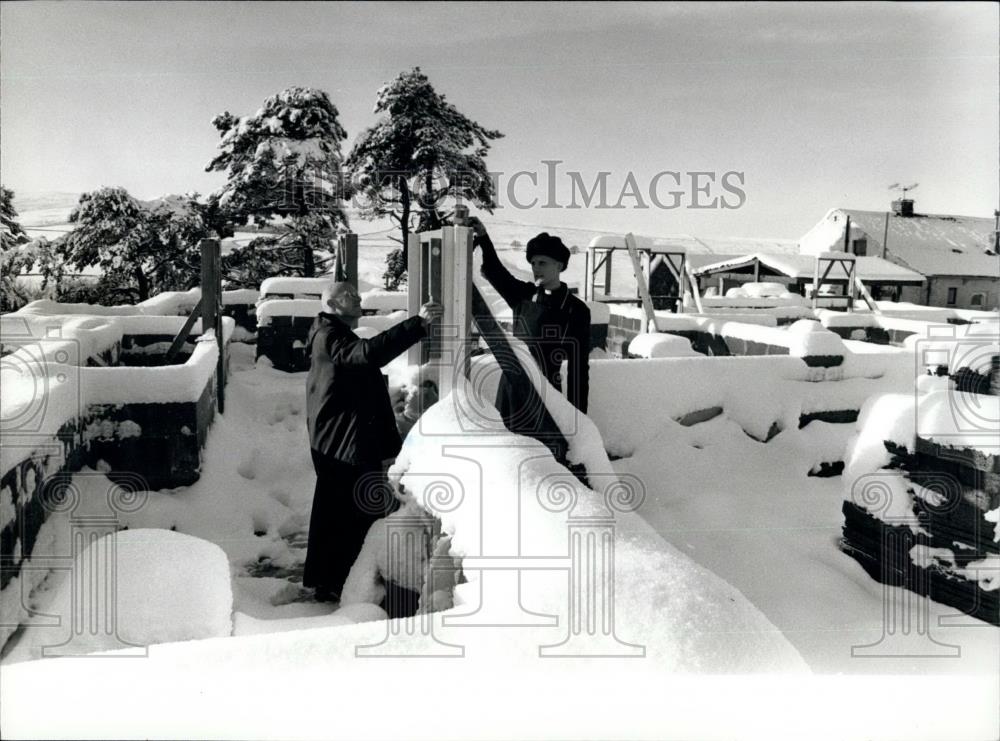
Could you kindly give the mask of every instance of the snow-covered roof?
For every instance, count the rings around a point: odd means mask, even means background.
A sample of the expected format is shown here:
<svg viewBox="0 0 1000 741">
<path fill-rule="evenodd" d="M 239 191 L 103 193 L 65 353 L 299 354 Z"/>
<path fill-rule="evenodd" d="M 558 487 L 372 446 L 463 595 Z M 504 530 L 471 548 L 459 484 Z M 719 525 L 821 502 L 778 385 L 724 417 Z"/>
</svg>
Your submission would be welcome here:
<svg viewBox="0 0 1000 741">
<path fill-rule="evenodd" d="M 816 257 L 809 255 L 777 255 L 761 253 L 754 253 L 712 263 L 696 268 L 693 272 L 698 276 L 746 270 L 752 267 L 756 261 L 760 262 L 762 272 L 782 275 L 795 280 L 811 278 L 815 275 Z M 920 284 L 924 282 L 923 275 L 878 257 L 862 256 L 855 259 L 857 275 L 865 282 Z M 842 270 L 833 269 L 824 281 L 830 283 L 845 281 L 846 277 Z"/>
<path fill-rule="evenodd" d="M 887 256 L 925 275 L 962 275 L 1000 277 L 1000 256 L 992 252 L 995 245 L 995 223 L 993 218 L 926 214 L 916 214 L 908 217 L 889 215 L 886 243 Z M 825 221 L 835 212 L 849 215 L 853 226 L 865 232 L 868 243 L 868 253 L 881 252 L 886 231 L 886 212 L 837 208 L 826 214 Z"/>
</svg>

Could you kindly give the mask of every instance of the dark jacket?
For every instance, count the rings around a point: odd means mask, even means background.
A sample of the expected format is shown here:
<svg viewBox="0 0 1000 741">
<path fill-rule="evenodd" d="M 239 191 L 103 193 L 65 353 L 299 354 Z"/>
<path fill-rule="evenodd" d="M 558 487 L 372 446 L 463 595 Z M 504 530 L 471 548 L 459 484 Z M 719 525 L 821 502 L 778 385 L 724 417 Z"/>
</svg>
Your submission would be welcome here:
<svg viewBox="0 0 1000 741">
<path fill-rule="evenodd" d="M 353 464 L 377 462 L 395 456 L 401 447 L 386 383 L 379 369 L 426 335 L 420 317 L 412 317 L 369 339 L 361 339 L 342 321 L 332 314 L 320 313 L 314 321 L 308 337 L 311 359 L 307 380 L 307 420 L 311 446 L 315 451 L 343 462 Z"/>
<path fill-rule="evenodd" d="M 537 364 L 556 389 L 561 389 L 560 364 L 565 358 L 568 367 L 567 398 L 580 411 L 586 413 L 589 390 L 590 312 L 586 304 L 570 293 L 564 282 L 552 293 L 547 293 L 530 282 L 518 280 L 502 265 L 489 236 L 476 237 L 476 242 L 482 249 L 482 273 L 513 310 L 513 331 L 515 336 L 525 342 Z M 502 381 L 498 393 L 498 409 L 512 431 L 521 432 L 524 425 L 509 425 L 521 397 L 510 384 Z"/>
</svg>

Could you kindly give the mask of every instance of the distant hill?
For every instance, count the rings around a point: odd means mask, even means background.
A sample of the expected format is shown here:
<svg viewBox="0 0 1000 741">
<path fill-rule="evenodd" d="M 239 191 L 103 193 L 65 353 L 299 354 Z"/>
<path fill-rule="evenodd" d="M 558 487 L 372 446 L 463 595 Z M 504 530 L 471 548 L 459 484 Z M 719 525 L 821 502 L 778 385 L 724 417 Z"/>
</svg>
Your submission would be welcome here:
<svg viewBox="0 0 1000 741">
<path fill-rule="evenodd" d="M 15 190 L 13 203 L 18 215 L 18 221 L 23 227 L 36 226 L 46 226 L 64 224 L 68 222 L 69 214 L 79 201 L 80 194 L 65 192 L 19 192 Z"/>
</svg>

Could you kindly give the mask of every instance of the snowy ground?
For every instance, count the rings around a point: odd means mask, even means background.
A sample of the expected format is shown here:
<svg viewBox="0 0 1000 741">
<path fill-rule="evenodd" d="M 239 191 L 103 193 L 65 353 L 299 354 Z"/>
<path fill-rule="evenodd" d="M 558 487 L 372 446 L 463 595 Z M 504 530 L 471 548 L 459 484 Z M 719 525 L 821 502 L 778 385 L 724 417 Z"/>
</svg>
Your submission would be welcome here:
<svg viewBox="0 0 1000 741">
<path fill-rule="evenodd" d="M 299 587 L 314 480 L 305 427 L 304 374 L 289 375 L 265 366 L 254 367 L 252 345 L 232 344 L 231 371 L 226 415 L 217 417 L 210 434 L 201 479 L 191 487 L 153 492 L 141 510 L 122 518 L 127 528 L 170 528 L 218 544 L 227 555 L 233 572 L 234 634 L 239 635 L 291 629 L 308 618 L 312 626 L 343 623 L 345 619 L 333 616 L 336 605 L 316 603 Z M 40 656 L 40 646 L 53 644 L 52 627 L 30 628 L 6 647 L 5 664 Z M 84 494 L 83 501 L 103 502 L 103 492 L 113 485 L 104 477 L 88 469 L 74 479 Z M 44 610 L 63 587 L 64 574 L 55 571 L 37 596 L 37 608 Z M 57 539 L 69 532 L 68 524 L 55 516 L 44 526 Z"/>
<path fill-rule="evenodd" d="M 852 646 L 875 643 L 881 638 L 883 599 L 899 600 L 900 589 L 884 590 L 835 546 L 842 522 L 842 479 L 806 476 L 817 458 L 831 459 L 845 447 L 854 427 L 814 422 L 802 430 L 789 428 L 765 445 L 749 437 L 737 423 L 721 416 L 692 427 L 666 424 L 658 437 L 614 464 L 617 471 L 640 477 L 648 495 L 638 513 L 665 539 L 695 561 L 729 582 L 753 602 L 800 652 L 814 671 L 840 673 L 951 673 L 1000 674 L 1000 631 L 973 621 L 966 627 L 937 628 L 937 621 L 954 611 L 929 602 L 935 640 L 961 647 L 960 657 L 924 659 L 852 657 Z M 146 505 L 125 520 L 128 528 L 170 528 L 217 544 L 229 558 L 234 577 L 234 635 L 244 635 L 353 622 L 333 605 L 316 603 L 299 587 L 314 478 L 305 441 L 303 374 L 285 374 L 253 362 L 253 347 L 234 344 L 226 415 L 218 417 L 211 431 L 202 479 L 192 487 L 152 493 Z M 7 647 L 4 664 L 39 657 L 40 646 L 53 643 L 50 627 L 26 630 Z M 87 470 L 75 479 L 82 491 L 96 493 L 110 485 L 105 477 Z M 62 574 L 56 571 L 36 597 L 40 610 L 59 592 Z M 397 385 L 406 371 L 399 361 L 389 369 Z M 44 527 L 68 532 L 67 524 L 55 517 Z"/>
<path fill-rule="evenodd" d="M 929 610 L 932 640 L 958 647 L 953 657 L 924 656 L 926 636 L 915 635 L 901 657 L 883 636 L 883 609 L 887 605 L 903 614 L 903 604 L 914 596 L 895 587 L 884 589 L 836 547 L 843 522 L 841 507 L 845 487 L 841 477 L 823 478 L 807 476 L 817 449 L 845 446 L 854 426 L 814 422 L 800 430 L 785 430 L 766 445 L 751 438 L 736 424 L 722 416 L 690 428 L 673 425 L 671 431 L 633 456 L 615 462 L 616 469 L 655 483 L 640 514 L 668 541 L 703 566 L 733 584 L 769 618 L 816 672 L 854 674 L 981 674 L 995 684 L 1000 676 L 1000 630 L 974 619 L 956 619 L 955 610 L 919 597 L 918 606 Z M 882 642 L 885 656 L 854 656 L 851 649 Z"/>
</svg>

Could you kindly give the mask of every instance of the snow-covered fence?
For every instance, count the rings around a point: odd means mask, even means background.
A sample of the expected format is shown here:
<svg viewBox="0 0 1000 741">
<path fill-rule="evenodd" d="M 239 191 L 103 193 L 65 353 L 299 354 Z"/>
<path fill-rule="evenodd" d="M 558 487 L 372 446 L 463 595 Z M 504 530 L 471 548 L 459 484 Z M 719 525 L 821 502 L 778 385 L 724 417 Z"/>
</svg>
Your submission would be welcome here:
<svg viewBox="0 0 1000 741">
<path fill-rule="evenodd" d="M 591 361 L 589 415 L 600 430 L 609 454 L 621 457 L 633 455 L 643 441 L 656 436 L 665 426 L 694 424 L 724 413 L 750 435 L 759 440 L 769 440 L 782 430 L 803 427 L 813 422 L 853 423 L 866 398 L 880 392 L 898 390 L 912 384 L 913 372 L 909 362 L 899 362 L 898 349 L 891 354 L 847 355 L 843 364 L 836 367 L 810 367 L 799 358 L 788 356 L 706 357 Z M 827 462 L 836 463 L 843 458 L 837 457 Z"/>
<path fill-rule="evenodd" d="M 990 327 L 995 334 L 999 319 L 996 313 L 962 310 L 899 306 L 880 301 L 879 306 L 883 313 L 877 314 L 865 311 L 845 312 L 825 310 L 817 310 L 816 314 L 822 325 L 845 339 L 858 339 L 877 344 L 905 345 L 910 337 L 926 338 L 933 331 L 954 327 L 951 331 L 960 333 L 989 331 Z"/>
<path fill-rule="evenodd" d="M 189 316 L 201 299 L 201 289 L 196 287 L 186 291 L 169 291 L 160 293 L 146 300 L 133 305 L 106 306 L 90 304 L 74 304 L 43 300 L 31 302 L 21 309 L 17 314 L 48 315 L 56 314 L 65 315 L 110 316 Z M 236 325 L 251 333 L 256 331 L 255 307 L 260 295 L 256 289 L 234 289 L 222 291 L 222 314 L 233 319 Z M 239 341 L 238 331 L 234 336 L 234 340 Z"/>
<path fill-rule="evenodd" d="M 840 338 L 813 320 L 801 319 L 779 329 L 777 317 L 768 314 L 752 315 L 740 314 L 733 317 L 725 315 L 681 315 L 658 312 L 656 316 L 657 331 L 680 336 L 689 340 L 694 350 L 702 354 L 714 356 L 789 355 L 800 358 L 809 366 L 831 367 L 842 363 L 845 349 Z M 644 319 L 638 312 L 616 308 L 609 320 L 607 350 L 614 357 L 629 357 L 629 342 L 642 332 Z"/>
<path fill-rule="evenodd" d="M 884 395 L 869 401 L 858 421 L 858 433 L 851 443 L 844 480 L 843 529 L 842 550 L 857 560 L 867 573 L 890 588 L 898 585 L 1000 626 L 1000 445 L 996 434 L 1000 426 L 1000 397 L 960 392 L 948 378 L 927 378 L 920 388 L 928 393 Z M 870 648 L 874 656 L 892 639 L 894 655 L 924 656 L 953 649 L 934 642 L 926 603 L 907 601 L 905 611 L 887 614 L 884 641 Z"/>
</svg>

